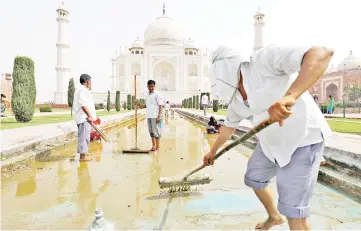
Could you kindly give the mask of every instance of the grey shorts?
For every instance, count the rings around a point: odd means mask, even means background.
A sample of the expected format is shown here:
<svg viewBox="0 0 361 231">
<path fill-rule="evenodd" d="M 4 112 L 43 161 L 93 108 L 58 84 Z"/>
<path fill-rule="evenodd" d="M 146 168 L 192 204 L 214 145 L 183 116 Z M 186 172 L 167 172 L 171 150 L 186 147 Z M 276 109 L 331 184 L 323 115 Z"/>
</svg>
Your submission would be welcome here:
<svg viewBox="0 0 361 231">
<path fill-rule="evenodd" d="M 78 140 L 77 153 L 82 154 L 87 154 L 90 142 L 91 126 L 89 122 L 84 122 L 82 123 L 77 125 L 78 127 Z"/>
<path fill-rule="evenodd" d="M 244 181 L 246 185 L 255 189 L 263 189 L 267 187 L 271 179 L 276 175 L 277 189 L 279 196 L 278 205 L 278 209 L 281 214 L 289 218 L 305 218 L 310 216 L 310 210 L 309 203 L 314 189 L 317 182 L 319 168 L 324 148 L 324 142 L 319 143 L 297 148 L 293 154 L 289 164 L 281 168 L 266 157 L 261 148 L 259 142 L 248 163 L 247 170 Z"/>
<path fill-rule="evenodd" d="M 160 131 L 158 125 L 156 121 L 156 118 L 148 118 L 147 121 L 148 126 L 148 130 L 150 134 L 151 137 L 155 137 L 156 139 L 160 139 L 161 137 Z"/>
</svg>

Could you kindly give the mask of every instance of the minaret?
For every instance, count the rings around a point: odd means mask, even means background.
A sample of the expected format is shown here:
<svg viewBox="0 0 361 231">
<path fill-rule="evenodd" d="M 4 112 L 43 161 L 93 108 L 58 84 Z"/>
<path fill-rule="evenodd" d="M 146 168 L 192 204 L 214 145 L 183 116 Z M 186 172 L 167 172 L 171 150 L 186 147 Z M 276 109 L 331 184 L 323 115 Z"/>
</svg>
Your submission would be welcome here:
<svg viewBox="0 0 361 231">
<path fill-rule="evenodd" d="M 57 78 L 56 91 L 54 95 L 54 104 L 67 104 L 67 99 L 68 83 L 70 78 L 71 70 L 69 67 L 69 61 L 68 59 L 70 47 L 69 44 L 69 22 L 68 17 L 69 13 L 64 6 L 64 2 L 62 2 L 61 6 L 56 10 L 58 14 L 57 20 L 58 24 L 58 38 L 56 46 L 57 48 L 57 59 L 56 74 Z"/>
<path fill-rule="evenodd" d="M 258 11 L 256 13 L 254 17 L 254 26 L 255 30 L 254 39 L 254 46 L 253 51 L 256 51 L 262 48 L 264 45 L 263 28 L 265 24 L 264 21 L 264 17 L 265 15 L 260 11 L 260 7 L 258 7 Z"/>
</svg>

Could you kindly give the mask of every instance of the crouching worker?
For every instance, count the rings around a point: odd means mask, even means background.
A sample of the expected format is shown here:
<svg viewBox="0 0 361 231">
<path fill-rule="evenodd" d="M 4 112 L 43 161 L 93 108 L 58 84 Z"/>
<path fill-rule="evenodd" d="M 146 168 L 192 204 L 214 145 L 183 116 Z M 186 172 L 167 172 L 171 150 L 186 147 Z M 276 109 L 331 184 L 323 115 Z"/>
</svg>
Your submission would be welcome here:
<svg viewBox="0 0 361 231">
<path fill-rule="evenodd" d="M 73 109 L 75 116 L 75 121 L 77 125 L 78 129 L 78 144 L 77 151 L 80 155 L 80 161 L 84 161 L 87 153 L 88 155 L 88 150 L 90 142 L 91 126 L 92 122 L 97 119 L 96 114 L 95 105 L 92 96 L 90 92 L 91 86 L 91 77 L 86 74 L 82 74 L 80 77 L 81 86 L 76 89 L 74 94 Z"/>
<path fill-rule="evenodd" d="M 209 134 L 214 134 L 219 132 L 217 128 L 219 127 L 219 125 L 215 118 L 212 116 L 211 115 L 209 122 L 208 121 L 207 132 Z"/>
</svg>

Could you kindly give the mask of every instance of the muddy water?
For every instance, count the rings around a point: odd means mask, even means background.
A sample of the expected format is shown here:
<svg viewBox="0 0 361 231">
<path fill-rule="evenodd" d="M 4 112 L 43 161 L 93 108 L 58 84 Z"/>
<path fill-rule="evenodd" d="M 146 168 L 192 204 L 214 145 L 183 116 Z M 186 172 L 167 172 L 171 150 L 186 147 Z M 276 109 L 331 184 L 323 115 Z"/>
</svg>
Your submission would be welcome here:
<svg viewBox="0 0 361 231">
<path fill-rule="evenodd" d="M 189 193 L 179 193 L 172 196 L 159 190 L 158 181 L 160 177 L 179 175 L 201 164 L 203 153 L 207 152 L 215 141 L 216 135 L 205 135 L 205 129 L 179 117 L 166 122 L 162 130 L 161 151 L 157 154 L 132 155 L 120 153 L 124 149 L 129 149 L 135 146 L 135 130 L 133 125 L 108 131 L 110 143 L 92 142 L 89 150 L 90 154 L 88 162 L 79 162 L 76 153 L 76 144 L 71 146 L 53 151 L 47 155 L 38 158 L 22 173 L 10 178 L 2 179 L 1 206 L 2 229 L 86 229 L 92 222 L 95 208 L 102 208 L 106 219 L 115 224 L 116 229 L 232 229 L 251 228 L 266 216 L 254 193 L 243 184 L 243 177 L 251 150 L 241 146 L 236 148 L 217 161 L 215 167 L 205 168 L 204 172 L 210 174 L 214 179 L 212 183 Z M 316 208 L 313 217 L 317 228 L 322 229 L 337 225 L 343 222 L 361 222 L 361 206 L 354 202 L 318 184 L 313 202 Z M 150 149 L 150 140 L 145 121 L 139 123 L 138 136 L 138 146 L 142 149 Z"/>
</svg>

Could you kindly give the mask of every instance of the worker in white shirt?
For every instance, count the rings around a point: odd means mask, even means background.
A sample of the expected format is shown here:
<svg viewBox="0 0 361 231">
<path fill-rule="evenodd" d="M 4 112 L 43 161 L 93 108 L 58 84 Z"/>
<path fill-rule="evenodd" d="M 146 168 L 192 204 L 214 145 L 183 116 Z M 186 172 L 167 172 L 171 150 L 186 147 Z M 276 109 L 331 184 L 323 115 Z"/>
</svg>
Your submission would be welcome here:
<svg viewBox="0 0 361 231">
<path fill-rule="evenodd" d="M 85 160 L 86 155 L 88 152 L 90 141 L 91 127 L 91 123 L 96 120 L 97 120 L 95 106 L 90 90 L 91 88 L 91 77 L 86 74 L 82 74 L 80 77 L 81 86 L 76 89 L 74 94 L 73 109 L 75 116 L 74 118 L 78 128 L 78 144 L 77 151 L 80 155 L 80 161 Z"/>
<path fill-rule="evenodd" d="M 281 46 L 271 45 L 255 52 L 252 56 L 242 57 L 241 53 L 228 47 L 222 46 L 216 49 L 212 55 L 212 72 L 211 76 L 212 88 L 212 96 L 216 99 L 225 100 L 228 104 L 228 110 L 225 125 L 210 152 L 205 155 L 203 160 L 205 165 L 214 164 L 210 160 L 221 146 L 228 140 L 243 119 L 252 116 L 252 124 L 256 125 L 268 117 L 277 122 L 257 134 L 259 142 L 248 163 L 244 181 L 246 185 L 253 188 L 257 196 L 264 206 L 269 216 L 266 221 L 257 224 L 256 229 L 267 230 L 286 221 L 284 215 L 287 219 L 291 230 L 310 230 L 307 219 L 310 215 L 310 201 L 316 182 L 324 148 L 324 139 L 333 134 L 324 117 L 311 96 L 307 90 L 324 74 L 333 55 L 333 50 L 316 46 Z M 275 206 L 271 190 L 268 186 L 270 181 L 275 175 L 277 179 L 277 190 L 279 195 L 278 208 Z"/>
<path fill-rule="evenodd" d="M 160 141 L 161 135 L 159 127 L 160 123 L 162 119 L 162 113 L 163 101 L 162 97 L 155 89 L 156 82 L 153 80 L 149 80 L 147 84 L 148 89 L 148 93 L 146 95 L 146 105 L 143 105 L 137 100 L 134 101 L 136 106 L 140 108 L 145 108 L 146 106 L 146 115 L 148 127 L 148 130 L 150 134 L 152 142 L 153 147 L 149 150 L 156 153 L 159 152 L 160 146 Z"/>
<path fill-rule="evenodd" d="M 207 114 L 206 110 L 207 110 L 209 103 L 209 99 L 207 95 L 205 94 L 204 94 L 201 99 L 201 101 L 204 113 L 204 116 L 208 115 Z"/>
<path fill-rule="evenodd" d="M 164 106 L 165 112 L 165 118 L 168 119 L 170 107 L 169 101 L 168 100 Z"/>
</svg>

